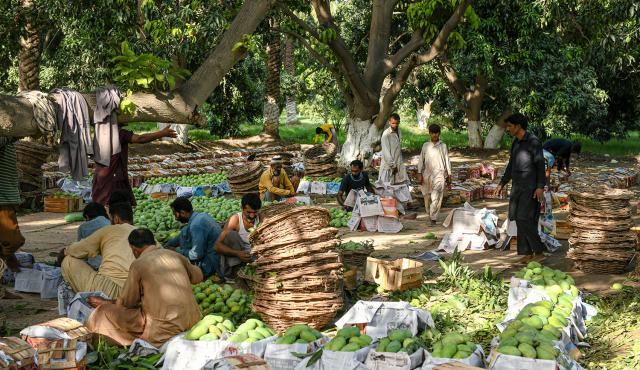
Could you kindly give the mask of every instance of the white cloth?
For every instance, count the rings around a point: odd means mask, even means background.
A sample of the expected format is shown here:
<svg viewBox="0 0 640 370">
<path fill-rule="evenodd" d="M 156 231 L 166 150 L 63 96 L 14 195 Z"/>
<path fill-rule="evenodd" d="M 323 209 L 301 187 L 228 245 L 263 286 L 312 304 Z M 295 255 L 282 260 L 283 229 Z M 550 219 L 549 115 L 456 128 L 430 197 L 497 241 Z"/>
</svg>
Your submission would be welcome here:
<svg viewBox="0 0 640 370">
<path fill-rule="evenodd" d="M 448 154 L 448 150 L 446 144 L 441 141 L 434 143 L 428 140 L 422 147 L 422 148 L 418 163 L 418 173 L 422 174 L 423 177 L 440 175 L 441 174 L 446 176 L 451 174 L 451 166 Z"/>
<path fill-rule="evenodd" d="M 445 189 L 445 178 L 441 175 L 434 176 L 430 176 L 424 179 L 421 188 L 422 193 L 424 197 L 425 210 L 429 215 L 431 220 L 436 221 L 440 211 Z"/>
<path fill-rule="evenodd" d="M 242 241 L 248 245 L 250 245 L 251 244 L 249 238 L 250 232 L 246 229 L 244 225 L 243 216 L 242 212 L 240 212 L 236 215 L 238 215 L 239 223 L 239 228 L 238 233 Z M 260 221 L 259 218 L 256 218 L 255 222 L 256 228 Z"/>
<path fill-rule="evenodd" d="M 382 157 L 379 174 L 379 180 L 381 183 L 400 184 L 408 181 L 408 176 L 403 161 L 401 150 L 401 141 L 400 132 L 395 132 L 389 127 L 383 132 L 381 140 L 382 153 Z M 395 177 L 393 174 L 393 170 L 397 170 Z"/>
<path fill-rule="evenodd" d="M 426 141 L 422 148 L 418 163 L 418 173 L 422 174 L 423 180 L 421 190 L 424 197 L 425 210 L 429 215 L 431 220 L 437 220 L 444 194 L 446 177 L 451 174 L 451 167 L 446 144 L 441 141 L 436 142 Z"/>
</svg>

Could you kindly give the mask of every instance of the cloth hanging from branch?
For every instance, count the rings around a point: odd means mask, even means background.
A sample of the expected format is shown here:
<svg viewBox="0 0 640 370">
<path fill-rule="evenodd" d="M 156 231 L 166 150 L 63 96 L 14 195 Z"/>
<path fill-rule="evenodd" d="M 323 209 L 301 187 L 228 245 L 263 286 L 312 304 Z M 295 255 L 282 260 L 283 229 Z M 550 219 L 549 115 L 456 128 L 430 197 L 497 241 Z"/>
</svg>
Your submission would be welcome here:
<svg viewBox="0 0 640 370">
<path fill-rule="evenodd" d="M 52 98 L 50 98 L 48 94 L 38 91 L 33 90 L 31 91 L 23 91 L 17 94 L 17 96 L 26 98 L 33 106 L 34 120 L 40 132 L 48 145 L 53 145 L 56 131 L 56 115 L 55 104 Z"/>
<path fill-rule="evenodd" d="M 56 121 L 58 130 L 61 134 L 60 139 L 58 164 L 60 171 L 66 172 L 70 172 L 74 180 L 80 180 L 88 175 L 88 156 L 93 154 L 93 148 L 91 139 L 90 128 L 91 120 L 87 103 L 83 96 L 78 92 L 70 89 L 62 88 L 55 88 L 51 93 L 57 105 Z"/>
<path fill-rule="evenodd" d="M 93 118 L 95 134 L 93 142 L 94 162 L 108 167 L 112 156 L 121 152 L 121 148 L 119 136 L 119 130 L 117 120 L 117 111 L 120 101 L 119 93 L 113 84 L 96 88 L 96 107 Z"/>
</svg>

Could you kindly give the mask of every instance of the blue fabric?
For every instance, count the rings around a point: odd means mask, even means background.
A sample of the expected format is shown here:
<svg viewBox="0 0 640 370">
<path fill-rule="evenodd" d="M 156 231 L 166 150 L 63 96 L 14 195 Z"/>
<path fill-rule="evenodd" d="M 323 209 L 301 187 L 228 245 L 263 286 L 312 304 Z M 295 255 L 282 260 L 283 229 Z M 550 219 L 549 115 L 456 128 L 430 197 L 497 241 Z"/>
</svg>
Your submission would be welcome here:
<svg viewBox="0 0 640 370">
<path fill-rule="evenodd" d="M 206 278 L 218 272 L 219 268 L 219 257 L 215 251 L 214 244 L 221 232 L 221 228 L 217 222 L 210 216 L 206 213 L 202 213 L 194 212 L 191 217 L 187 225 L 182 228 L 178 236 L 166 242 L 166 246 L 172 247 L 179 246 L 178 252 L 185 256 L 195 265 L 200 267 L 205 277 Z"/>
<path fill-rule="evenodd" d="M 337 194 L 339 191 L 341 184 L 342 183 L 334 182 L 328 182 L 326 188 L 326 194 L 333 195 Z"/>
<path fill-rule="evenodd" d="M 543 149 L 543 154 L 546 163 L 549 168 L 552 168 L 555 162 L 555 157 L 552 153 L 548 151 Z"/>
<path fill-rule="evenodd" d="M 80 225 L 78 229 L 77 238 L 78 241 L 86 238 L 95 232 L 103 227 L 110 225 L 110 220 L 103 216 L 99 216 L 91 220 L 86 222 Z"/>
</svg>

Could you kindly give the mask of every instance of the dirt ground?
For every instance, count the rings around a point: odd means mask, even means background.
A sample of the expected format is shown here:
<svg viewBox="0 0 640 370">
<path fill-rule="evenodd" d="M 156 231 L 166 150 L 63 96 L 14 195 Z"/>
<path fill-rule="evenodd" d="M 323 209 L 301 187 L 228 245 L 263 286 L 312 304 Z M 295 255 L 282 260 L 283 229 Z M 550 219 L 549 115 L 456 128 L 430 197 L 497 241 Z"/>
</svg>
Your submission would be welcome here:
<svg viewBox="0 0 640 370">
<path fill-rule="evenodd" d="M 408 257 L 425 251 L 434 250 L 448 231 L 441 224 L 451 208 L 442 208 L 438 226 L 429 226 L 423 209 L 419 209 L 417 220 L 403 220 L 404 229 L 396 234 L 387 234 L 342 230 L 339 236 L 345 241 L 353 241 L 374 240 L 375 249 L 373 256 Z M 19 217 L 19 223 L 26 240 L 23 251 L 33 253 L 37 261 L 51 261 L 55 259 L 52 255 L 75 240 L 79 223 L 67 224 L 64 220 L 64 214 L 44 213 L 35 213 Z M 20 329 L 33 324 L 57 317 L 57 300 L 41 300 L 37 294 L 18 293 L 23 298 L 0 300 L 0 311 L 6 314 L 8 327 L 12 329 Z M 548 266 L 570 272 L 582 290 L 593 293 L 606 294 L 614 282 L 623 282 L 627 275 L 602 275 L 586 274 L 576 270 L 571 260 L 566 257 L 568 246 L 567 241 L 562 241 L 562 249 L 549 255 L 544 263 Z M 514 250 L 502 251 L 493 249 L 482 251 L 467 251 L 463 253 L 465 263 L 469 264 L 474 270 L 480 270 L 487 264 L 496 272 L 504 272 L 504 277 L 509 278 L 520 266 L 515 263 L 519 258 Z M 452 151 L 452 163 L 487 161 L 499 166 L 504 165 L 508 155 L 504 152 L 488 152 Z M 474 201 L 473 207 L 494 209 L 498 212 L 501 222 L 506 218 L 507 201 L 502 200 Z M 607 158 L 595 157 L 585 157 L 576 162 L 577 167 L 598 165 L 611 160 Z M 161 143 L 147 148 L 147 154 L 162 154 L 172 146 Z M 427 262 L 426 268 L 438 272 L 440 266 L 435 262 Z M 422 237 L 428 232 L 436 234 L 437 240 L 427 240 Z M 557 219 L 566 219 L 566 211 L 557 211 L 556 215 Z M 621 161 L 628 161 L 627 165 L 633 165 L 635 159 L 621 159 Z M 336 202 L 324 202 L 324 206 L 335 206 Z M 636 186 L 634 189 L 637 193 L 640 189 Z"/>
</svg>

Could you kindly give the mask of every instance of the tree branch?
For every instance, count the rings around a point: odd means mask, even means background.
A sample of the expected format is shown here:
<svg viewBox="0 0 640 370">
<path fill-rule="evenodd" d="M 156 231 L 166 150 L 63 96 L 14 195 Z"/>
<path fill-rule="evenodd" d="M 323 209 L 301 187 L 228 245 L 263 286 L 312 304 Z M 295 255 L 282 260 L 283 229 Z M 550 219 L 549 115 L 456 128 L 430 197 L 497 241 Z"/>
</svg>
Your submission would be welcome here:
<svg viewBox="0 0 640 370">
<path fill-rule="evenodd" d="M 206 59 L 192 75 L 177 91 L 189 108 L 194 111 L 198 106 L 202 105 L 220 83 L 229 70 L 245 55 L 245 50 L 232 51 L 236 43 L 242 40 L 243 35 L 252 34 L 274 4 L 276 0 L 245 0 L 230 26 L 224 33 L 219 43 L 209 54 Z"/>
<path fill-rule="evenodd" d="M 359 72 L 356 64 L 345 43 L 339 34 L 339 30 L 333 21 L 330 10 L 329 2 L 326 0 L 311 0 L 311 2 L 319 22 L 323 25 L 332 28 L 336 31 L 336 38 L 327 44 L 335 54 L 339 61 L 345 74 L 345 77 L 354 93 L 357 94 L 362 101 L 376 101 L 377 95 L 365 82 L 362 76 Z"/>
<path fill-rule="evenodd" d="M 391 112 L 391 109 L 396 98 L 402 90 L 403 86 L 413 70 L 417 65 L 417 61 L 416 57 L 411 57 L 408 61 L 404 63 L 396 75 L 392 84 L 386 92 L 383 98 L 378 115 L 375 120 L 374 123 L 378 129 L 382 129 L 385 123 L 387 118 Z"/>
<path fill-rule="evenodd" d="M 431 61 L 440 54 L 445 47 L 448 39 L 451 33 L 457 26 L 463 17 L 467 7 L 474 1 L 472 0 L 465 0 L 460 3 L 451 16 L 444 25 L 431 45 L 429 51 L 420 55 L 417 62 L 420 65 L 427 63 Z"/>
<path fill-rule="evenodd" d="M 389 73 L 401 63 L 412 53 L 418 50 L 422 46 L 424 42 L 421 30 L 415 30 L 412 35 L 411 39 L 399 50 L 393 55 L 388 57 L 384 60 L 385 68 L 383 72 L 385 75 Z"/>
<path fill-rule="evenodd" d="M 454 94 L 460 99 L 464 99 L 464 96 L 467 90 L 464 86 L 463 82 L 459 79 L 455 70 L 454 70 L 447 57 L 442 54 L 437 64 L 439 68 L 443 78 L 450 88 Z"/>
<path fill-rule="evenodd" d="M 303 45 L 314 57 L 319 63 L 332 72 L 339 73 L 339 71 L 336 66 L 331 64 L 327 59 L 316 50 L 312 46 L 307 40 L 307 39 L 297 33 L 279 28 L 272 28 L 273 31 L 282 33 L 283 34 L 291 36 L 295 38 L 300 41 Z"/>
<path fill-rule="evenodd" d="M 369 35 L 368 52 L 364 72 L 364 78 L 368 85 L 374 90 L 379 90 L 387 73 L 382 73 L 385 69 L 384 60 L 388 52 L 394 3 L 393 1 L 378 0 L 374 0 L 372 4 L 372 12 Z"/>
</svg>

